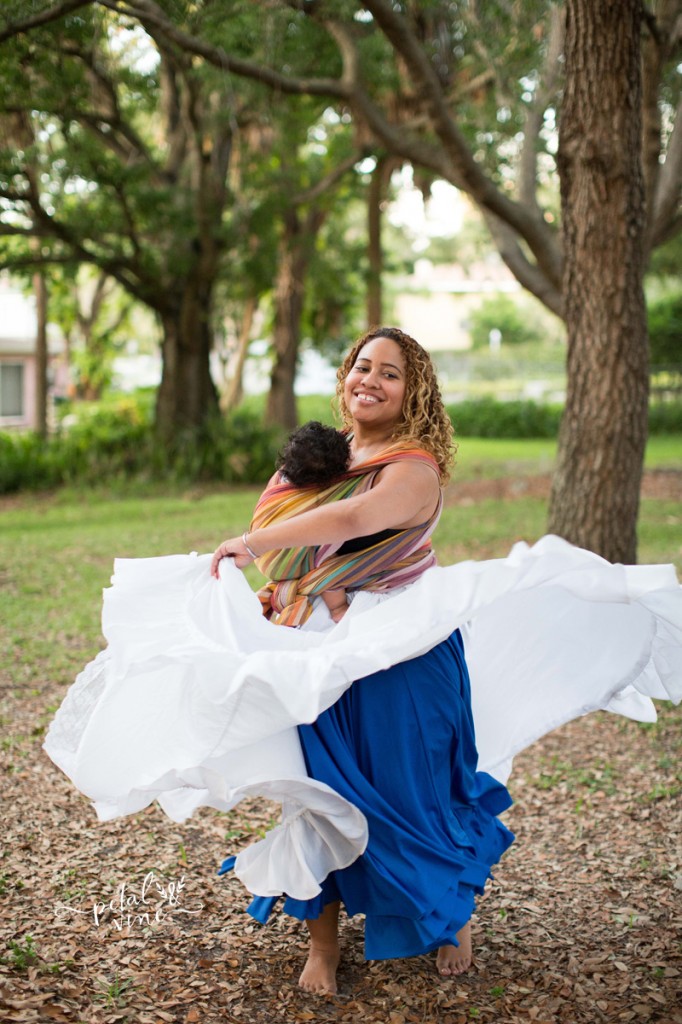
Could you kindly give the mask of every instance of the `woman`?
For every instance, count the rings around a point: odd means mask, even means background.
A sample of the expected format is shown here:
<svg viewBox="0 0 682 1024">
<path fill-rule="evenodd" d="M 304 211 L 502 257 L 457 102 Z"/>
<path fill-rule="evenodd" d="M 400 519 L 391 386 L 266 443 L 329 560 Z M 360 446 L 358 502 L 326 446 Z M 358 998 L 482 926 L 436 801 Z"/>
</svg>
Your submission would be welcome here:
<svg viewBox="0 0 682 1024">
<path fill-rule="evenodd" d="M 504 788 L 483 773 L 477 773 L 467 674 L 459 632 L 425 655 L 355 683 L 317 722 L 299 729 L 309 771 L 362 809 L 369 821 L 369 846 L 354 864 L 324 880 L 322 897 L 305 903 L 287 900 L 284 907 L 297 917 L 306 916 L 311 942 L 309 958 L 299 981 L 303 989 L 335 993 L 339 954 L 337 924 L 341 896 L 350 912 L 366 914 L 368 957 L 406 956 L 437 949 L 437 966 L 442 975 L 461 974 L 471 963 L 470 917 L 474 891 L 481 891 L 491 865 L 511 842 L 511 836 L 493 816 L 511 803 Z M 369 467 L 371 487 L 264 526 L 222 543 L 213 556 L 211 571 L 217 578 L 222 557 L 232 557 L 240 569 L 274 549 L 322 548 L 322 569 L 332 561 L 332 578 L 338 579 L 343 555 L 394 542 L 396 535 L 419 531 L 417 576 L 433 563 L 428 539 L 441 510 L 441 491 L 452 457 L 452 427 L 444 409 L 429 356 L 413 339 L 393 327 L 372 330 L 356 344 L 339 371 L 339 398 L 345 424 L 350 431 L 351 471 Z M 377 579 L 375 572 L 355 580 L 355 588 L 391 590 L 390 572 Z M 397 459 L 375 469 L 382 452 L 393 451 L 399 441 Z M 399 747 L 400 735 L 405 745 L 419 744 L 423 748 L 420 758 Z M 387 734 L 398 747 L 391 757 L 384 740 Z M 315 566 L 299 568 L 304 579 L 315 575 Z M 262 919 L 264 911 L 260 901 L 252 911 Z M 428 457 L 414 458 L 415 447 Z M 280 622 L 285 608 L 276 609 Z M 411 864 L 403 863 L 409 849 Z"/>
<path fill-rule="evenodd" d="M 282 803 L 282 823 L 225 863 L 256 897 L 249 910 L 261 921 L 284 893 L 286 911 L 308 921 L 312 947 L 300 984 L 310 991 L 333 992 L 339 951 L 335 928 L 340 900 L 350 913 L 366 913 L 366 957 L 407 956 L 434 949 L 443 976 L 465 971 L 471 959 L 468 919 L 487 875 L 513 837 L 495 817 L 510 804 L 504 784 L 514 754 L 565 721 L 601 707 L 647 722 L 657 718 L 651 698 L 682 698 L 682 597 L 673 566 L 616 567 L 557 538 L 544 537 L 531 548 L 517 543 L 507 558 L 438 567 L 428 540 L 440 513 L 440 488 L 449 468 L 452 435 L 427 354 L 413 340 L 394 328 L 380 328 L 361 338 L 339 371 L 341 407 L 351 440 L 352 462 L 340 482 L 303 493 L 275 477 L 259 501 L 249 533 L 222 543 L 212 555 L 116 560 L 112 587 L 105 592 L 101 629 L 109 644 L 72 684 L 44 740 L 47 753 L 92 801 L 100 820 L 138 812 L 156 800 L 171 819 L 182 822 L 200 805 L 228 811 L 246 796 L 262 795 Z M 335 625 L 321 595 L 333 585 L 353 596 L 347 613 Z M 240 570 L 255 558 L 270 580 L 257 598 Z M 471 690 L 458 627 L 465 631 Z"/>
</svg>

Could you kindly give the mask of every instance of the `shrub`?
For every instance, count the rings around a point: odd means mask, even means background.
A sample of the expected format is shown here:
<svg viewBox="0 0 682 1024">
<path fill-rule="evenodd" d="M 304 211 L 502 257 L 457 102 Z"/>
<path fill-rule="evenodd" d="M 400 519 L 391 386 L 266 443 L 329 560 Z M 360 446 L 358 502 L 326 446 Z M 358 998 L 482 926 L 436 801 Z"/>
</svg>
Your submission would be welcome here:
<svg viewBox="0 0 682 1024">
<path fill-rule="evenodd" d="M 64 481 L 50 456 L 48 444 L 35 434 L 18 434 L 0 433 L 0 493 L 10 493 L 22 489 L 50 488 Z"/>
<path fill-rule="evenodd" d="M 682 434 L 682 400 L 651 403 L 649 410 L 649 433 L 654 435 L 671 434 Z"/>
<path fill-rule="evenodd" d="M 0 433 L 0 494 L 25 489 L 46 489 L 65 484 L 92 484 L 123 479 L 174 480 L 182 482 L 219 481 L 230 483 L 255 483 L 265 481 L 272 472 L 280 439 L 274 430 L 264 427 L 254 414 L 239 411 L 226 418 L 217 417 L 198 432 L 187 431 L 169 445 L 159 443 L 154 431 L 150 409 L 143 409 L 131 399 L 114 406 L 87 409 L 74 423 L 68 414 L 56 435 L 46 440 L 34 434 Z"/>
<path fill-rule="evenodd" d="M 552 438 L 557 437 L 563 407 L 556 405 L 540 404 L 529 400 L 501 401 L 488 397 L 479 399 L 462 401 L 447 407 L 457 435 L 465 436 L 499 438 Z M 682 401 L 652 402 L 649 411 L 649 434 L 682 434 Z"/>
<path fill-rule="evenodd" d="M 158 443 L 151 418 L 151 405 L 146 408 L 129 401 L 88 410 L 79 420 L 68 425 L 68 418 L 55 436 L 45 440 L 32 433 L 0 433 L 0 495 L 23 490 L 50 489 L 64 484 L 87 485 L 133 479 L 187 482 L 263 483 L 271 476 L 282 437 L 277 431 L 263 426 L 256 412 L 245 410 L 209 422 L 200 432 L 186 432 L 169 445 Z M 490 397 L 451 404 L 447 409 L 459 436 L 499 438 L 556 438 L 562 410 L 560 406 L 539 404 L 532 401 L 498 401 Z M 649 424 L 650 434 L 682 434 L 682 400 L 651 403 Z"/>
<path fill-rule="evenodd" d="M 466 400 L 447 407 L 457 435 L 502 438 L 551 438 L 557 435 L 562 410 L 560 406 L 552 405 L 542 405 L 529 400 L 521 400 L 505 402 L 488 397 L 474 400 Z"/>
<path fill-rule="evenodd" d="M 648 324 L 652 365 L 682 365 L 682 293 L 679 294 L 665 297 L 651 304 L 648 309 Z"/>
</svg>

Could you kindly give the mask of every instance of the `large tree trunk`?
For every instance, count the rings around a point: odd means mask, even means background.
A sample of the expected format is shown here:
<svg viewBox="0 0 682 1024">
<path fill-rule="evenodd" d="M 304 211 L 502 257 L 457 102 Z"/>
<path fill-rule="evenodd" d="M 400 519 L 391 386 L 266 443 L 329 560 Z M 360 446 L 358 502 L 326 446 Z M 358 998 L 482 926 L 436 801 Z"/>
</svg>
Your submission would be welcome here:
<svg viewBox="0 0 682 1024">
<path fill-rule="evenodd" d="M 211 291 L 209 287 L 195 281 L 185 281 L 183 287 L 177 287 L 178 303 L 170 306 L 166 303 L 160 315 L 163 330 L 162 349 L 163 362 L 162 379 L 157 393 L 156 412 L 156 428 L 161 439 L 168 441 L 176 437 L 183 430 L 199 430 L 218 409 L 218 395 L 210 373 L 209 360 L 212 346 L 211 307 Z"/>
<path fill-rule="evenodd" d="M 560 430 L 558 462 L 550 502 L 549 530 L 612 561 L 636 561 L 636 527 L 643 460 L 647 431 L 648 393 L 648 348 L 643 287 L 643 237 L 645 218 L 641 149 L 640 0 L 567 0 L 566 85 L 560 126 L 559 167 L 561 182 L 565 258 L 564 297 L 568 336 L 568 382 L 566 406 Z"/>
</svg>

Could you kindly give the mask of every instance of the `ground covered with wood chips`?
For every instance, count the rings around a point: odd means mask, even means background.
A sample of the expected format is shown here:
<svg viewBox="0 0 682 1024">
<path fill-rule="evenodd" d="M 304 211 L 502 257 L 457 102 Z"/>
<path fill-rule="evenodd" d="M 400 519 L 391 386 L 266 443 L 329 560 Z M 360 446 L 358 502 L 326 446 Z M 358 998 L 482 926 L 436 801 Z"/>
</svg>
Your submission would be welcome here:
<svg viewBox="0 0 682 1024">
<path fill-rule="evenodd" d="M 337 997 L 317 997 L 298 991 L 296 983 L 305 955 L 305 926 L 279 914 L 264 928 L 243 913 L 248 898 L 236 879 L 215 875 L 220 860 L 271 825 L 276 809 L 261 800 L 242 805 L 229 816 L 204 810 L 183 826 L 170 822 L 156 806 L 124 821 L 98 823 L 90 807 L 41 751 L 42 734 L 60 692 L 24 692 L 16 684 L 3 693 L 2 807 L 3 827 L 0 867 L 0 1017 L 7 1022 L 138 1022 L 142 1024 L 250 1024 L 309 1021 L 464 1024 L 468 1022 L 560 1024 L 682 1021 L 680 911 L 682 907 L 681 809 L 679 763 L 682 715 L 666 704 L 656 726 L 643 726 L 602 713 L 568 724 L 517 758 L 509 785 L 516 804 L 504 819 L 518 836 L 480 902 L 474 925 L 475 967 L 464 977 L 444 980 L 436 974 L 432 956 L 389 962 L 364 962 L 361 920 L 342 921 L 343 960 Z"/>
<path fill-rule="evenodd" d="M 216 876 L 221 860 L 272 826 L 278 809 L 262 801 L 245 802 L 229 816 L 203 810 L 182 827 L 168 820 L 156 806 L 120 822 L 98 823 L 92 809 L 40 750 L 44 732 L 64 693 L 64 679 L 93 652 L 93 628 L 63 623 L 33 600 L 31 588 L 39 588 L 44 547 L 65 580 L 54 601 L 63 602 L 80 577 L 69 563 L 79 555 L 86 569 L 93 560 L 93 595 L 110 557 L 99 533 L 75 541 L 56 524 L 48 536 L 37 536 L 9 575 L 0 569 L 0 584 L 26 574 L 27 623 L 21 629 L 1 621 L 11 654 L 0 671 L 0 1021 L 110 1024 L 292 1024 L 304 1021 L 409 1024 L 609 1024 L 619 1022 L 682 1024 L 682 773 L 682 708 L 662 705 L 658 724 L 645 726 L 602 713 L 568 724 L 517 757 L 509 786 L 516 805 L 503 818 L 518 836 L 480 901 L 474 923 L 475 967 L 464 977 L 444 980 L 436 974 L 433 956 L 388 962 L 364 962 L 361 920 L 342 920 L 344 952 L 338 997 L 314 997 L 296 988 L 306 949 L 305 926 L 277 913 L 264 929 L 244 913 L 249 898 L 235 878 Z M 476 505 L 487 497 L 509 501 L 529 495 L 546 496 L 550 478 L 463 481 L 447 501 Z M 643 495 L 679 501 L 680 474 L 660 473 L 646 477 Z"/>
</svg>

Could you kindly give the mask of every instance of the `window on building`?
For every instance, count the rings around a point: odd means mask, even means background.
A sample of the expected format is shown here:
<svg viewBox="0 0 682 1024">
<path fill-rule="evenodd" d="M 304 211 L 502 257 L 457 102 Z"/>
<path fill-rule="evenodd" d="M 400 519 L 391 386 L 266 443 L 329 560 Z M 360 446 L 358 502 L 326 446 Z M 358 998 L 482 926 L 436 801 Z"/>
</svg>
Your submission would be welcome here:
<svg viewBox="0 0 682 1024">
<path fill-rule="evenodd" d="M 21 417 L 24 413 L 24 366 L 20 363 L 8 363 L 0 362 L 0 417 Z"/>
</svg>

